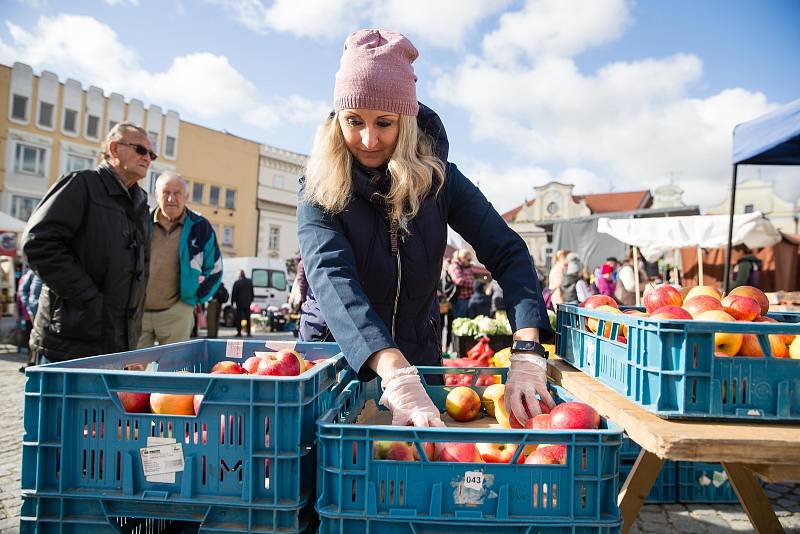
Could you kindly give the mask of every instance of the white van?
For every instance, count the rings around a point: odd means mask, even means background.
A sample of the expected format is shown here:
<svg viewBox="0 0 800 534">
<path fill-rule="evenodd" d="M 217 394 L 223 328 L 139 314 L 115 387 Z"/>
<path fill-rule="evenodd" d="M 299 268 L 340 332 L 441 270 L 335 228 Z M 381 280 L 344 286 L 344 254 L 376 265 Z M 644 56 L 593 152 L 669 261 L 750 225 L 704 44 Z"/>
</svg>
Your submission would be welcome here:
<svg viewBox="0 0 800 534">
<path fill-rule="evenodd" d="M 270 306 L 280 307 L 288 301 L 289 293 L 287 278 L 286 263 L 282 260 L 257 257 L 232 257 L 223 259 L 223 273 L 222 280 L 228 292 L 232 295 L 234 282 L 238 279 L 239 270 L 244 270 L 246 276 L 251 279 L 254 291 L 254 303 L 259 305 L 264 310 Z M 234 321 L 230 300 L 223 308 L 223 321 L 227 326 L 232 326 Z"/>
</svg>

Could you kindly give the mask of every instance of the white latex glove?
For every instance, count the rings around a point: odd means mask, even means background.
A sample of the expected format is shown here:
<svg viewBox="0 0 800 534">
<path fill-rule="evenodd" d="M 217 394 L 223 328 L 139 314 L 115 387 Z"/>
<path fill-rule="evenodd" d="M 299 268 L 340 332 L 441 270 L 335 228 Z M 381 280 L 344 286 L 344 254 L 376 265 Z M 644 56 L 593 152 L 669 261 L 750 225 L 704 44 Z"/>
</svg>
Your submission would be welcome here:
<svg viewBox="0 0 800 534">
<path fill-rule="evenodd" d="M 504 401 L 506 405 L 523 427 L 529 418 L 528 413 L 532 417 L 542 412 L 535 394 L 551 408 L 556 406 L 547 389 L 547 360 L 537 355 L 525 354 L 513 354 L 505 385 Z"/>
<path fill-rule="evenodd" d="M 426 392 L 416 368 L 408 367 L 401 370 L 383 384 L 384 390 L 379 402 L 392 412 L 392 425 L 401 426 L 413 425 L 419 427 L 441 427 L 445 426 L 441 419 L 440 413 Z"/>
</svg>

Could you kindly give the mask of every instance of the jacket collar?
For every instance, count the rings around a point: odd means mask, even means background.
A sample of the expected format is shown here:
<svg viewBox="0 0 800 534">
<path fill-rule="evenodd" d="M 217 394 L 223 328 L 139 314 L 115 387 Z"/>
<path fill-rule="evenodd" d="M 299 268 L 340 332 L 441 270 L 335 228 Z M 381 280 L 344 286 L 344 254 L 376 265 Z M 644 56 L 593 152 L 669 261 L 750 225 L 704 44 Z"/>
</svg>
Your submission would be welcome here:
<svg viewBox="0 0 800 534">
<path fill-rule="evenodd" d="M 130 199 L 134 206 L 139 206 L 141 202 L 146 204 L 146 195 L 143 189 L 137 184 L 126 190 L 121 180 L 114 170 L 105 161 L 98 166 L 97 171 L 106 190 L 110 196 L 124 196 Z"/>
</svg>

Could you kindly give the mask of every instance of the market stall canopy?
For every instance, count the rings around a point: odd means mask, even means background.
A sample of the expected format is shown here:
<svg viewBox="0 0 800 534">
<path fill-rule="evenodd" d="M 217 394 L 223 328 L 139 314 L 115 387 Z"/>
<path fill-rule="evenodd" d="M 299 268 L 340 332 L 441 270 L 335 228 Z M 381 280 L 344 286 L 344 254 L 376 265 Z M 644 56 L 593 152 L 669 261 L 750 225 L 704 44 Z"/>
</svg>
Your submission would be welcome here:
<svg viewBox="0 0 800 534">
<path fill-rule="evenodd" d="M 734 128 L 733 141 L 733 164 L 780 165 L 800 165 L 800 99 L 793 102 L 755 119 L 738 125 Z"/>
<path fill-rule="evenodd" d="M 687 247 L 716 248 L 725 247 L 728 241 L 728 215 L 703 215 L 638 219 L 619 219 L 599 218 L 597 232 L 608 234 L 629 245 L 638 247 L 647 261 L 655 261 L 666 252 Z M 760 212 L 734 216 L 732 245 L 744 244 L 750 248 L 759 248 L 773 245 L 781 240 L 780 234 Z"/>
<path fill-rule="evenodd" d="M 0 232 L 16 232 L 21 233 L 25 230 L 26 222 L 16 218 L 4 212 L 0 212 Z"/>
</svg>

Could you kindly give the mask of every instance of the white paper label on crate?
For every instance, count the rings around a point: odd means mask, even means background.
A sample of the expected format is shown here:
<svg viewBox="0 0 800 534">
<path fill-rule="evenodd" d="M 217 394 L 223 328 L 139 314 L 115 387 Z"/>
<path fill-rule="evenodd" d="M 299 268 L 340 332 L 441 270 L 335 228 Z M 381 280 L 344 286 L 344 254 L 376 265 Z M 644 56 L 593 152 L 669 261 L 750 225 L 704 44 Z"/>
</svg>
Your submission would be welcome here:
<svg viewBox="0 0 800 534">
<path fill-rule="evenodd" d="M 143 470 L 146 477 L 153 475 L 161 475 L 167 473 L 183 472 L 184 468 L 184 458 L 181 443 L 175 443 L 141 448 L 140 453 L 142 461 Z"/>
<path fill-rule="evenodd" d="M 596 359 L 596 343 L 595 339 L 587 336 L 585 339 L 586 363 L 587 367 L 594 368 Z"/>
<path fill-rule="evenodd" d="M 464 475 L 464 488 L 480 491 L 483 487 L 484 475 L 482 471 L 466 471 Z"/>
<path fill-rule="evenodd" d="M 713 475 L 712 480 L 714 487 L 718 488 L 727 482 L 728 478 L 726 471 L 714 471 Z"/>
<path fill-rule="evenodd" d="M 226 357 L 236 359 L 242 359 L 243 355 L 243 340 L 233 340 L 229 339 L 226 343 Z"/>
<path fill-rule="evenodd" d="M 698 482 L 701 487 L 705 487 L 711 484 L 711 479 L 708 478 L 704 472 L 700 477 L 699 476 Z"/>
<path fill-rule="evenodd" d="M 161 483 L 175 483 L 176 479 L 175 472 L 163 474 L 147 476 L 146 479 L 148 482 Z M 172 438 L 152 437 L 147 437 L 147 446 L 150 447 L 162 445 L 172 444 L 176 443 L 176 439 Z"/>
</svg>

